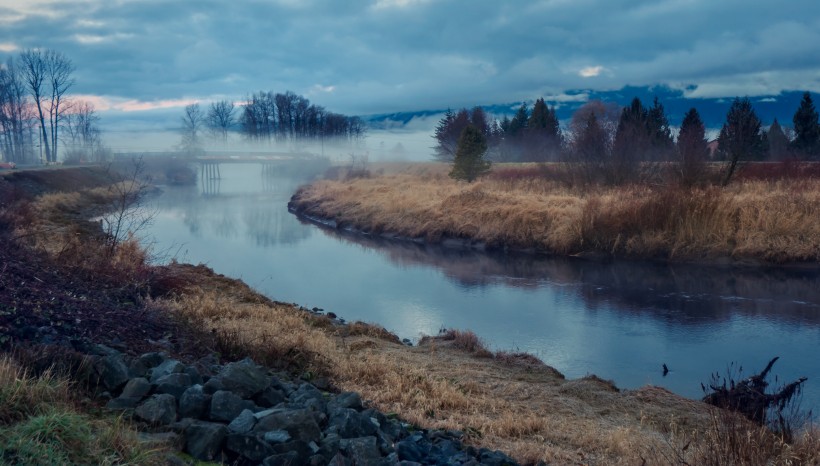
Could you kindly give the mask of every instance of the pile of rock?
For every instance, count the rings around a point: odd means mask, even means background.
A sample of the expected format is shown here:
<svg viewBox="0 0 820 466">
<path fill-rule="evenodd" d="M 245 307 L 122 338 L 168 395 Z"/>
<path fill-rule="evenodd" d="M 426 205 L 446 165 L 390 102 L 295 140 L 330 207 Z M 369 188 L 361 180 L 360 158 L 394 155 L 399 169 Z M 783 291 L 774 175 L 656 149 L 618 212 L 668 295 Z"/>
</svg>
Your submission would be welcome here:
<svg viewBox="0 0 820 466">
<path fill-rule="evenodd" d="M 357 393 L 332 394 L 321 390 L 309 382 L 288 380 L 284 375 L 274 375 L 249 359 L 220 366 L 213 364 L 186 365 L 161 353 L 150 353 L 131 359 L 115 351 L 104 350 L 95 359 L 93 365 L 95 381 L 110 399 L 107 404 L 110 409 L 130 411 L 136 419 L 152 426 L 165 438 L 197 459 L 240 464 L 284 465 L 289 464 L 327 465 L 464 464 L 513 465 L 514 461 L 503 453 L 464 445 L 459 431 L 431 431 L 418 429 L 373 409 L 366 409 Z"/>
</svg>

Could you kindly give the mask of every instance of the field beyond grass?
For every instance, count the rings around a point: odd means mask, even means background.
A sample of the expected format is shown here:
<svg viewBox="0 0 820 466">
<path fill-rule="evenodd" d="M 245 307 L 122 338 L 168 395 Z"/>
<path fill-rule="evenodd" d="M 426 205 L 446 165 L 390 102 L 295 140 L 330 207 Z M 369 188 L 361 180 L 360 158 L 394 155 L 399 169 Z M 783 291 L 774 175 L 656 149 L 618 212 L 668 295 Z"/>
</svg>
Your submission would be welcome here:
<svg viewBox="0 0 820 466">
<path fill-rule="evenodd" d="M 609 256 L 686 262 L 772 264 L 817 264 L 820 260 L 820 178 L 766 180 L 754 179 L 737 180 L 727 187 L 684 188 L 677 186 L 570 187 L 540 175 L 532 166 L 499 167 L 490 175 L 470 184 L 453 180 L 447 176 L 447 166 L 439 164 L 419 164 L 386 174 L 342 180 L 322 180 L 303 187 L 293 196 L 290 207 L 300 214 L 335 222 L 338 227 L 358 230 L 369 233 L 439 242 L 455 239 L 481 247 L 522 250 L 564 255 Z"/>
</svg>

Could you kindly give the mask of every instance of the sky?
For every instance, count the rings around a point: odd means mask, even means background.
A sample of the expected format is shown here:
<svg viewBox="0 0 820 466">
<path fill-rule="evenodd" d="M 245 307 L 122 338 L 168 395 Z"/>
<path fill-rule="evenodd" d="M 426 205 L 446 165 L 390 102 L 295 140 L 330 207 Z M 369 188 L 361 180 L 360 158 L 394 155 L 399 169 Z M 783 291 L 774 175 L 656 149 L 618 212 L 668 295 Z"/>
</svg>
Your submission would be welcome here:
<svg viewBox="0 0 820 466">
<path fill-rule="evenodd" d="M 153 112 L 179 112 L 188 103 L 226 99 L 237 101 L 256 90 L 293 91 L 332 111 L 354 115 L 451 108 L 545 98 L 556 103 L 579 98 L 578 89 L 613 90 L 629 86 L 668 86 L 691 98 L 777 95 L 788 90 L 820 91 L 820 0 L 543 0 L 515 1 L 479 0 L 200 0 L 192 1 L 118 0 L 0 0 L 0 56 L 12 56 L 27 48 L 51 48 L 66 54 L 76 65 L 74 93 L 93 102 L 100 113 L 131 114 L 136 121 Z"/>
</svg>

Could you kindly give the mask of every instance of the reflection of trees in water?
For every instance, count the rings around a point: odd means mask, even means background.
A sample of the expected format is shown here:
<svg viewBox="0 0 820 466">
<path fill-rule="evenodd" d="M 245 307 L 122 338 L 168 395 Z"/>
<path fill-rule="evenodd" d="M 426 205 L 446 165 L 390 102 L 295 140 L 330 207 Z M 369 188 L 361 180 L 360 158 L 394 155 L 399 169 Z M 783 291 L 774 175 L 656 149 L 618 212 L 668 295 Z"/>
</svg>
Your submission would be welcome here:
<svg viewBox="0 0 820 466">
<path fill-rule="evenodd" d="M 629 261 L 602 263 L 571 258 L 538 256 L 523 254 L 484 253 L 472 250 L 460 250 L 404 241 L 393 241 L 322 228 L 325 232 L 342 240 L 377 250 L 400 266 L 432 266 L 438 268 L 450 279 L 463 287 L 480 287 L 498 284 L 519 288 L 535 289 L 546 286 L 564 287 L 566 293 L 576 294 L 591 312 L 605 308 L 628 314 L 645 315 L 670 323 L 698 325 L 728 320 L 735 314 L 772 318 L 783 321 L 820 325 L 820 271 L 787 269 L 767 270 L 676 265 Z"/>
<path fill-rule="evenodd" d="M 244 211 L 243 218 L 247 228 L 248 237 L 254 240 L 257 246 L 268 247 L 279 244 L 290 245 L 294 244 L 309 237 L 312 232 L 312 228 L 305 228 L 296 218 L 289 214 L 285 205 L 278 203 L 267 205 L 256 205 Z"/>
</svg>

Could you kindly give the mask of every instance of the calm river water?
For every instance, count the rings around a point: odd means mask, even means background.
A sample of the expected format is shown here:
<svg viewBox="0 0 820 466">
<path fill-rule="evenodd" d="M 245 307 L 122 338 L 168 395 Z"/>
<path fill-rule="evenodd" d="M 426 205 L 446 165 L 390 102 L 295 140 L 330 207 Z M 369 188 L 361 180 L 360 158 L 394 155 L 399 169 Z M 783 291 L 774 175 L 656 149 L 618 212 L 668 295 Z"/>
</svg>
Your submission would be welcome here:
<svg viewBox="0 0 820 466">
<path fill-rule="evenodd" d="M 287 211 L 286 203 L 301 181 L 280 177 L 263 176 L 259 165 L 223 165 L 221 181 L 201 181 L 199 187 L 167 188 L 154 201 L 158 213 L 146 236 L 158 253 L 192 263 L 205 263 L 218 272 L 241 279 L 273 299 L 329 310 L 350 321 L 376 322 L 406 339 L 437 333 L 442 327 L 474 330 L 493 349 L 528 351 L 571 378 L 592 374 L 612 380 L 621 388 L 635 388 L 647 384 L 661 385 L 686 397 L 701 397 L 701 386 L 715 370 L 724 374 L 732 361 L 742 365 L 746 376 L 760 371 L 774 355 L 782 358 L 773 368 L 781 383 L 806 375 L 803 407 L 820 407 L 820 275 L 816 272 L 743 270 L 621 262 L 602 264 L 572 259 L 501 255 L 443 249 L 342 234 L 300 221 Z M 664 363 L 672 370 L 664 378 L 661 367 Z"/>
</svg>

